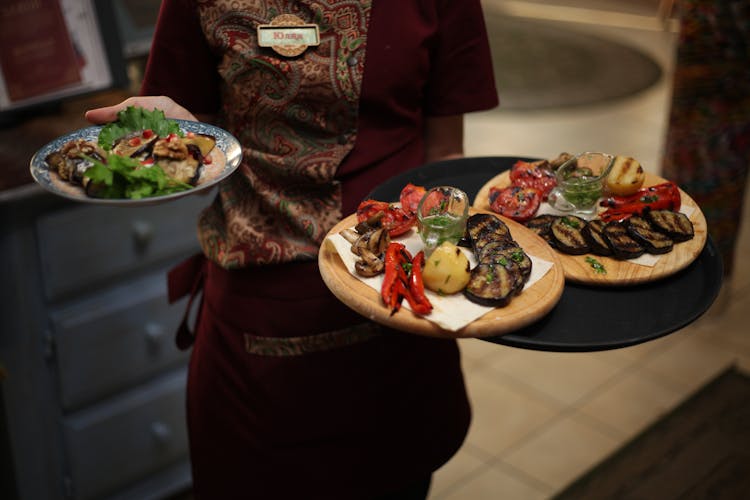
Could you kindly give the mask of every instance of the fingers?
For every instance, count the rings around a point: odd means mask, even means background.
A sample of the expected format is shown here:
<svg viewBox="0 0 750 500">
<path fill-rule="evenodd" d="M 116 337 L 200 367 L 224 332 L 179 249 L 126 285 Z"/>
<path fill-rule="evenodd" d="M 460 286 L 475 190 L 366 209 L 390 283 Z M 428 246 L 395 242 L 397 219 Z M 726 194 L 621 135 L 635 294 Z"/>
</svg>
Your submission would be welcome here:
<svg viewBox="0 0 750 500">
<path fill-rule="evenodd" d="M 130 97 L 118 104 L 106 107 L 92 109 L 85 112 L 85 119 L 94 124 L 102 124 L 117 120 L 118 112 L 130 106 L 139 107 L 149 110 L 158 109 L 162 110 L 167 118 L 190 120 L 197 121 L 196 117 L 186 109 L 179 105 L 170 98 L 165 96 L 138 96 L 134 97 Z"/>
<path fill-rule="evenodd" d="M 121 105 L 116 105 L 107 107 L 93 109 L 85 112 L 85 119 L 94 124 L 102 124 L 117 120 L 117 112 L 122 109 Z"/>
</svg>

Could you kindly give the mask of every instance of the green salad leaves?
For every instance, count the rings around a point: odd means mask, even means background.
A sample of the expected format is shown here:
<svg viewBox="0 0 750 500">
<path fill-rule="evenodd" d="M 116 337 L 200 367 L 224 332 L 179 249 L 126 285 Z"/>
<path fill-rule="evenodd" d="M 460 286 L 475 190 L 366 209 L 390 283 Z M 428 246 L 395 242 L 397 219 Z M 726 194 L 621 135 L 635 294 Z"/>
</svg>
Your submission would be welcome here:
<svg viewBox="0 0 750 500">
<path fill-rule="evenodd" d="M 138 199 L 175 193 L 194 188 L 190 184 L 179 182 L 169 177 L 159 165 L 143 166 L 138 160 L 113 154 L 108 154 L 107 165 L 93 158 L 87 158 L 94 164 L 83 173 L 89 180 L 90 185 L 85 188 L 97 197 L 104 198 L 121 198 Z"/>
<path fill-rule="evenodd" d="M 144 108 L 138 107 L 130 106 L 118 112 L 118 120 L 105 125 L 100 132 L 98 139 L 98 144 L 106 151 L 110 151 L 116 140 L 130 133 L 150 129 L 157 135 L 161 137 L 166 137 L 172 132 L 182 137 L 184 135 L 175 121 L 166 118 L 163 111 L 156 109 L 149 111 Z"/>
<path fill-rule="evenodd" d="M 171 134 L 184 135 L 177 122 L 166 118 L 163 111 L 157 109 L 149 110 L 139 107 L 130 106 L 118 112 L 118 120 L 104 126 L 98 135 L 98 145 L 107 152 L 106 164 L 94 158 L 86 158 L 94 165 L 87 169 L 84 175 L 89 181 L 85 189 L 90 195 L 101 198 L 119 198 L 138 199 L 175 193 L 194 188 L 189 184 L 178 182 L 168 176 L 161 167 L 155 164 L 146 166 L 136 159 L 118 155 L 111 152 L 117 140 L 132 133 L 139 133 L 150 128 L 158 137 L 165 137 Z"/>
</svg>

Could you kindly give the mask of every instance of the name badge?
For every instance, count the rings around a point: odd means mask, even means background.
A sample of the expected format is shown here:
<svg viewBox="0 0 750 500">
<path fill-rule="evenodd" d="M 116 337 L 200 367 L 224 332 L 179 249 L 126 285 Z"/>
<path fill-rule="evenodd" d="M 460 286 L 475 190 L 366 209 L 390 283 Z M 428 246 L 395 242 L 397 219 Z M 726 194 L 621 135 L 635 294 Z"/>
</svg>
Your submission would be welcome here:
<svg viewBox="0 0 750 500">
<path fill-rule="evenodd" d="M 319 28 L 317 24 L 307 24 L 297 16 L 290 14 L 283 14 L 276 17 L 268 24 L 258 25 L 257 30 L 258 43 L 260 47 L 269 47 L 281 56 L 292 57 L 302 54 L 309 46 L 318 46 L 320 43 Z"/>
</svg>

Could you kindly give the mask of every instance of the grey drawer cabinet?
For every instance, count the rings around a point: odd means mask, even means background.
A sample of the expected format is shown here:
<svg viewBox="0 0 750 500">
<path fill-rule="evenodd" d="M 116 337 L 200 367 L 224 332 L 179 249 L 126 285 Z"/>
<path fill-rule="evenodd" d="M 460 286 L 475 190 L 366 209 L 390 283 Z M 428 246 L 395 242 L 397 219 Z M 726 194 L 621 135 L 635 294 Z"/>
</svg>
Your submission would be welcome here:
<svg viewBox="0 0 750 500">
<path fill-rule="evenodd" d="M 196 218 L 190 213 L 182 213 L 168 204 L 153 207 L 121 208 L 111 207 L 75 208 L 42 216 L 37 221 L 41 270 L 44 276 L 44 288 L 48 300 L 58 299 L 68 294 L 107 282 L 112 279 L 132 272 L 134 268 L 148 265 L 179 253 L 195 242 Z"/>
<path fill-rule="evenodd" d="M 184 401 L 185 372 L 181 370 L 169 374 L 145 386 L 72 415 L 63 419 L 64 439 L 68 453 L 71 482 L 74 487 L 74 498 L 82 500 L 101 498 L 131 484 L 184 458 L 187 452 L 187 442 L 185 430 Z"/>
<path fill-rule="evenodd" d="M 190 484 L 184 398 L 188 353 L 177 350 L 172 336 L 181 318 L 185 302 L 171 307 L 166 300 L 166 270 L 199 249 L 195 233 L 198 212 L 212 201 L 212 196 L 191 196 L 165 204 L 127 208 L 74 204 L 42 194 L 11 202 L 0 202 L 0 278 L 2 282 L 0 312 L 5 319 L 0 327 L 0 398 L 0 465 L 5 471 L 0 498 L 31 500 L 139 500 L 163 498 Z"/>
<path fill-rule="evenodd" d="M 61 402 L 64 410 L 71 411 L 145 381 L 164 370 L 177 367 L 185 362 L 187 354 L 176 349 L 174 345 L 173 332 L 183 313 L 181 307 L 171 307 L 167 304 L 165 279 L 163 275 L 150 275 L 104 291 L 89 300 L 83 300 L 51 313 L 51 330 L 55 340 L 56 364 Z"/>
</svg>

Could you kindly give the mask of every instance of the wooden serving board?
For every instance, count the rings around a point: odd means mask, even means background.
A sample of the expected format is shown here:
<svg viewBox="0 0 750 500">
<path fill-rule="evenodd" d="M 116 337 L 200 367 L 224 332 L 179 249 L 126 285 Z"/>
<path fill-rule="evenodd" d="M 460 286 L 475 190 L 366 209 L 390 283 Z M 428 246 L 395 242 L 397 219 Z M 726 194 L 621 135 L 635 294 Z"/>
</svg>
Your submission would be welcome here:
<svg viewBox="0 0 750 500">
<path fill-rule="evenodd" d="M 658 256 L 658 261 L 652 266 L 642 265 L 629 261 L 589 254 L 606 268 L 606 274 L 597 273 L 586 260 L 587 255 L 574 256 L 558 252 L 566 279 L 572 282 L 594 285 L 607 286 L 636 285 L 660 279 L 678 272 L 692 263 L 702 251 L 707 239 L 707 225 L 705 217 L 697 203 L 681 189 L 681 211 L 691 211 L 689 217 L 694 226 L 694 238 L 685 242 L 675 243 L 672 252 Z M 494 186 L 502 188 L 510 184 L 509 172 L 505 171 L 487 182 L 476 195 L 473 207 L 479 210 L 490 210 L 489 195 L 490 188 Z M 647 187 L 667 181 L 656 175 L 647 173 L 644 186 Z"/>
<path fill-rule="evenodd" d="M 507 306 L 493 309 L 457 331 L 447 330 L 432 322 L 426 317 L 419 316 L 404 308 L 391 316 L 388 307 L 382 303 L 379 292 L 349 272 L 333 244 L 327 238 L 321 247 L 318 258 L 319 267 L 322 278 L 334 295 L 351 308 L 363 316 L 381 324 L 403 331 L 421 335 L 445 338 L 463 338 L 497 336 L 514 331 L 543 317 L 556 305 L 562 294 L 565 280 L 557 253 L 540 236 L 516 222 L 497 216 L 507 223 L 513 237 L 528 254 L 552 263 L 551 268 L 541 279 L 514 297 Z M 337 234 L 342 230 L 357 225 L 356 215 L 352 214 L 340 222 L 329 232 L 329 236 Z"/>
</svg>

